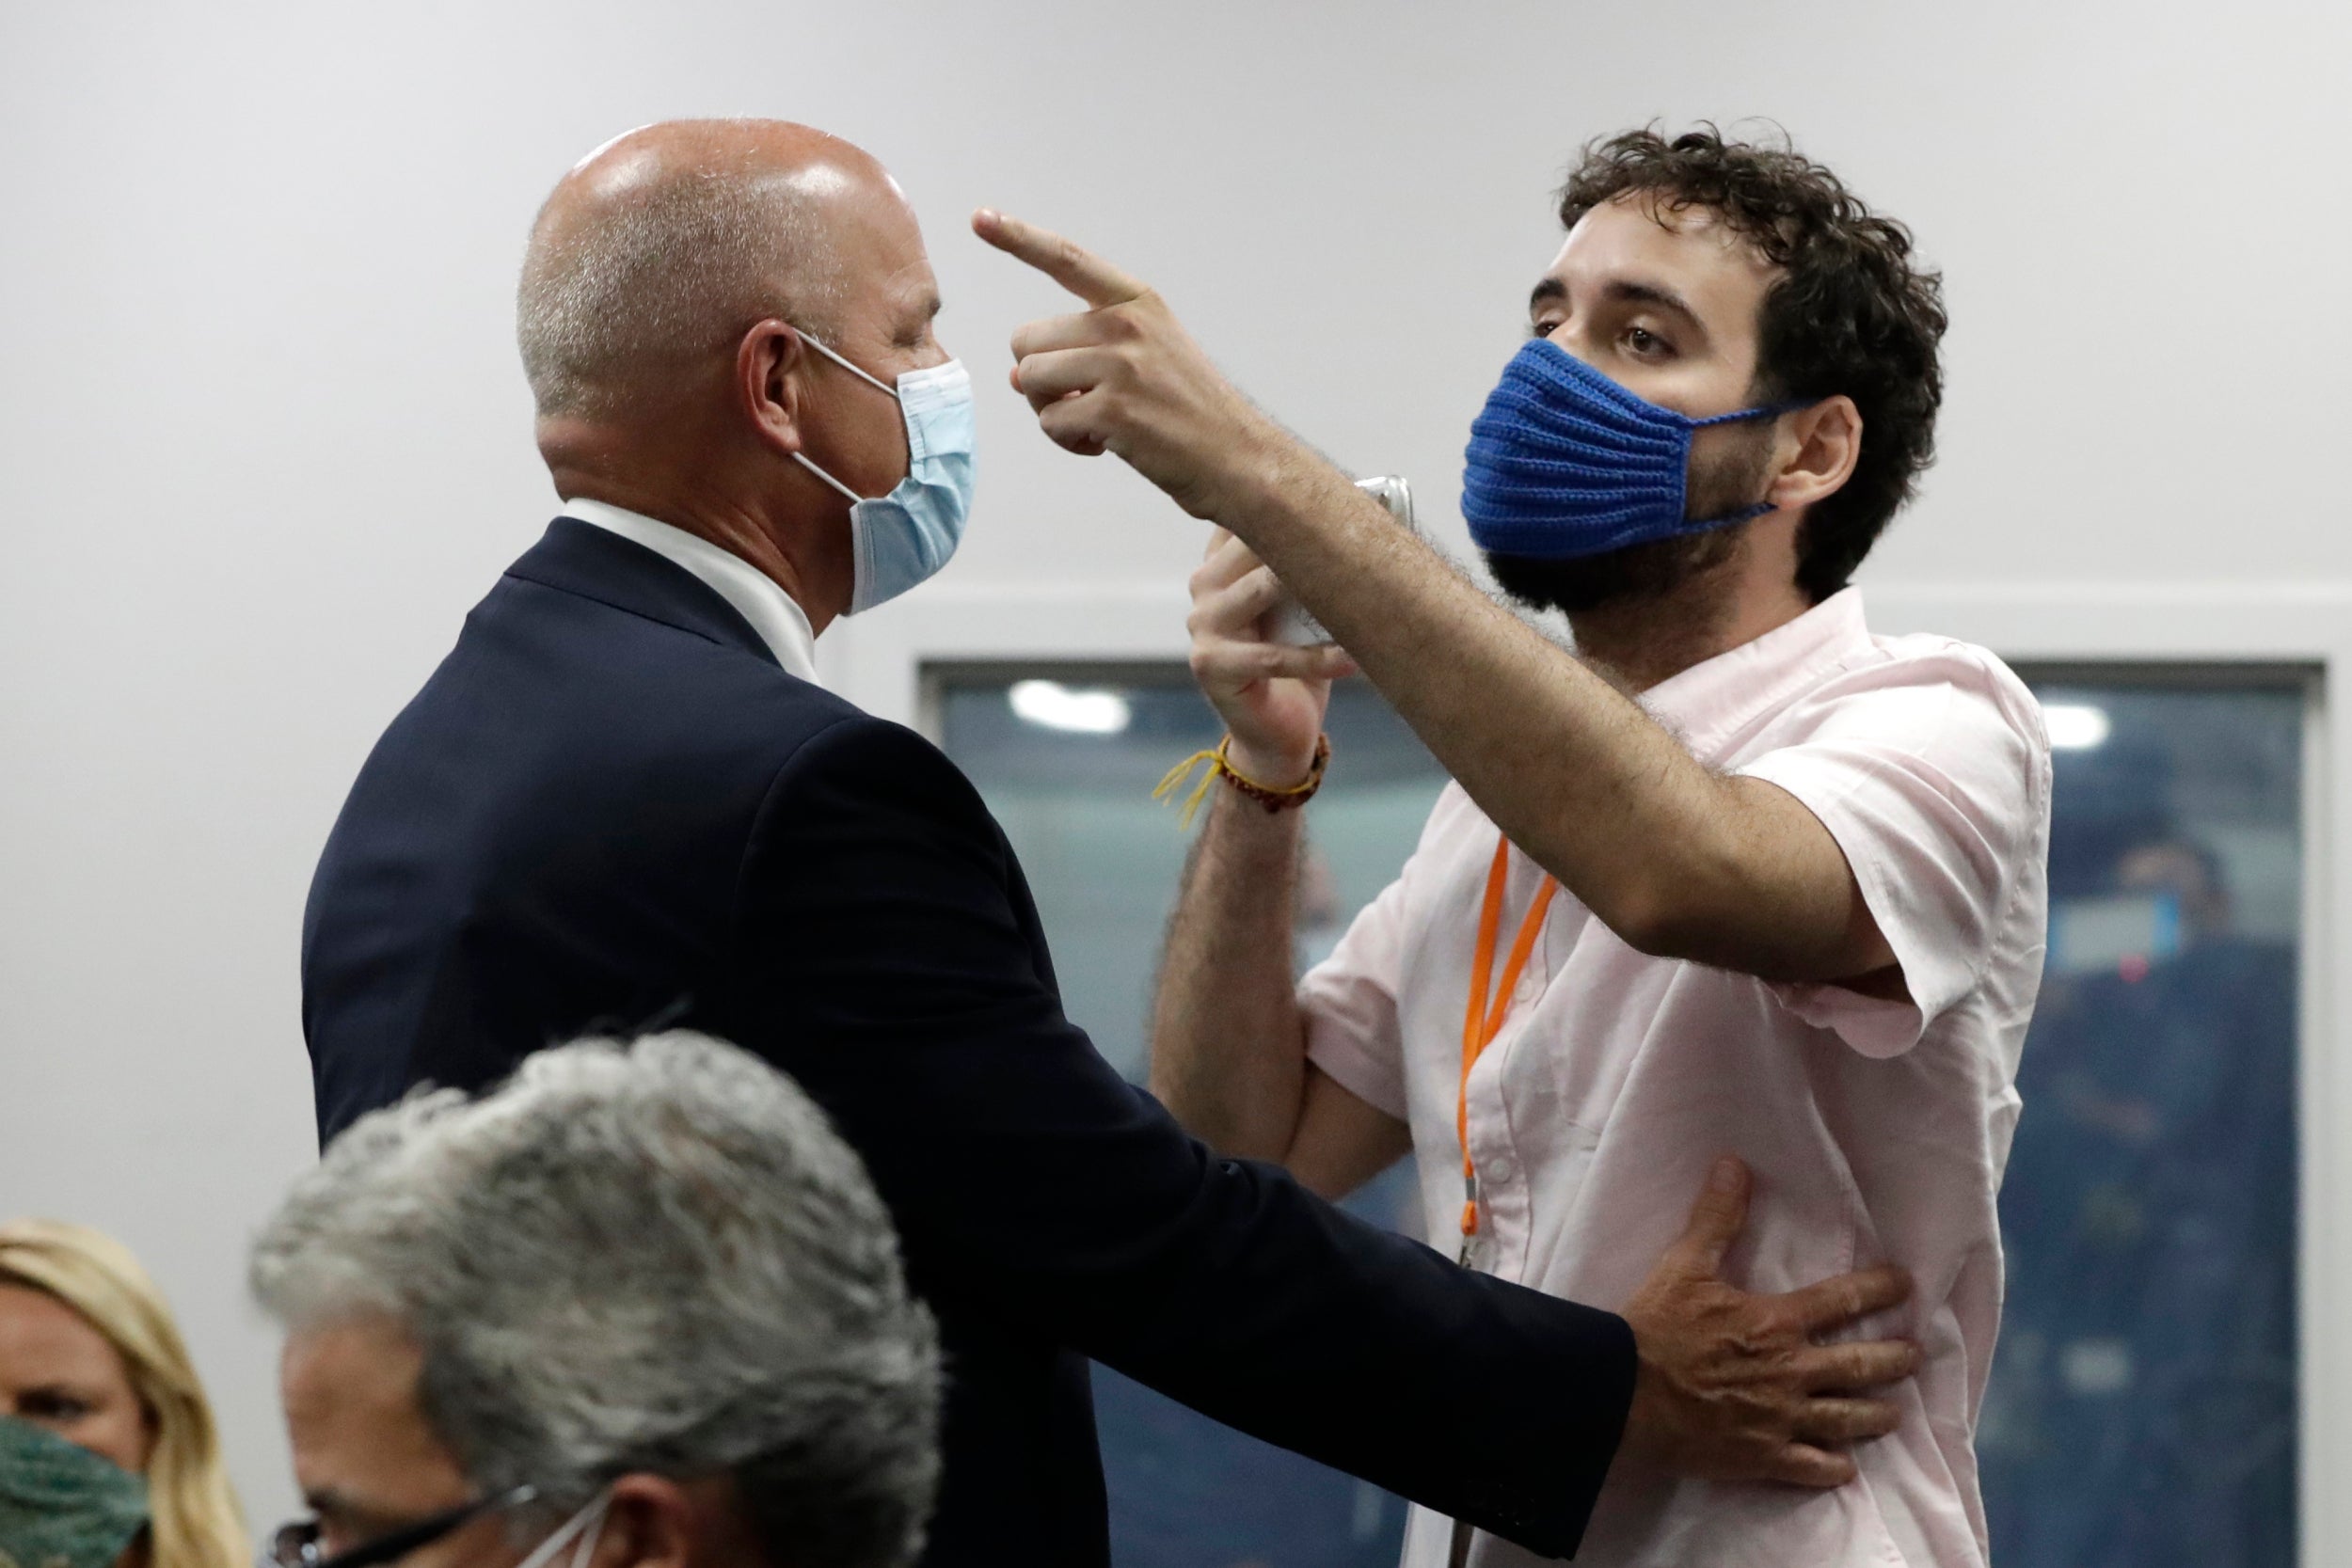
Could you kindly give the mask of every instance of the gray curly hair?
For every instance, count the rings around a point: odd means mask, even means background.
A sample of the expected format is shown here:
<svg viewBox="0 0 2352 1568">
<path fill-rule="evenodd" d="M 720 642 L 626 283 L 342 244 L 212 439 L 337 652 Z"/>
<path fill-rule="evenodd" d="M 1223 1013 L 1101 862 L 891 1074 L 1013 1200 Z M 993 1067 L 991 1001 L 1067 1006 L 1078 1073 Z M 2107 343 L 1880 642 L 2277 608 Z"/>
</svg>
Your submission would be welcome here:
<svg viewBox="0 0 2352 1568">
<path fill-rule="evenodd" d="M 906 1291 L 895 1233 L 859 1160 L 798 1085 L 746 1053 L 701 1035 L 676 1031 L 634 1041 L 588 1040 L 533 1054 L 503 1086 L 482 1098 L 426 1088 L 356 1123 L 294 1189 L 254 1245 L 250 1284 L 266 1311 L 294 1329 L 357 1314 L 385 1312 L 403 1323 L 422 1349 L 420 1408 L 484 1494 L 530 1482 L 544 1513 L 575 1510 L 617 1475 L 637 1470 L 682 1478 L 730 1471 L 771 1561 L 835 1568 L 898 1568 L 915 1558 L 936 1486 L 940 1359 L 932 1319 Z"/>
</svg>

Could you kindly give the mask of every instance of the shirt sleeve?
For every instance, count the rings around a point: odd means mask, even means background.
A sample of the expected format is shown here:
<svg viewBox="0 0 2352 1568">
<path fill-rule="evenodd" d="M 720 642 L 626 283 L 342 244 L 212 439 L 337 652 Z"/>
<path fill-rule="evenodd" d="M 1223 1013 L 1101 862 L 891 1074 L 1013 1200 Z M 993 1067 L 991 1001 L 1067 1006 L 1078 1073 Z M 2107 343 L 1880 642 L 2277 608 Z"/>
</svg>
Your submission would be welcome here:
<svg viewBox="0 0 2352 1568">
<path fill-rule="evenodd" d="M 1330 956 L 1305 974 L 1297 995 L 1306 1022 L 1309 1060 L 1358 1098 L 1401 1121 L 1407 1118 L 1402 1039 L 1397 1008 L 1405 882 L 1401 876 L 1358 914 Z"/>
<path fill-rule="evenodd" d="M 1902 662 L 1899 685 L 1880 670 L 1820 699 L 1825 709 L 1804 742 L 1771 752 L 1736 770 L 1785 789 L 1823 822 L 1844 854 L 1869 910 L 1900 966 L 1910 1001 L 1880 1000 L 1833 984 L 1782 984 L 1772 988 L 1782 1003 L 1808 1023 L 1834 1031 L 1865 1056 L 1891 1057 L 1911 1050 L 1930 1024 L 1969 993 L 1984 969 L 2029 857 L 2041 852 L 2048 807 L 2050 768 L 2047 742 L 2030 693 L 1989 656 L 1958 647 L 1933 657 Z"/>
<path fill-rule="evenodd" d="M 1398 877 L 1357 915 L 1329 957 L 1310 970 L 1300 982 L 1297 1000 L 1306 1021 L 1309 1061 L 1359 1098 L 1400 1121 L 1409 1119 L 1398 1000 L 1403 983 L 1411 898 L 1449 809 L 1468 806 L 1458 785 L 1449 784 L 1425 824 L 1416 848 Z"/>
</svg>

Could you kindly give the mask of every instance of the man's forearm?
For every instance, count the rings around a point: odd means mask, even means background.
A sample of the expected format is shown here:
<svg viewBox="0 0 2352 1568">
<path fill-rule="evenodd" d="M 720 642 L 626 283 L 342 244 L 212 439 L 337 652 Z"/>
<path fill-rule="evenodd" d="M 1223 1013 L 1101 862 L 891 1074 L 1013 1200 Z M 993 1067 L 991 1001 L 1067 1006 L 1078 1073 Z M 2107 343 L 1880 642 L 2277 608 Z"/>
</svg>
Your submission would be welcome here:
<svg viewBox="0 0 2352 1568">
<path fill-rule="evenodd" d="M 1850 918 L 1839 888 L 1774 878 L 1770 845 L 1758 845 L 1753 802 L 1694 760 L 1681 743 L 1600 676 L 1505 610 L 1303 447 L 1270 459 L 1233 516 L 1222 517 L 1313 610 L 1446 768 L 1502 830 L 1623 937 L 1640 946 L 1785 978 L 1831 978 Z M 1820 906 L 1790 907 L 1792 893 Z"/>
<path fill-rule="evenodd" d="M 1184 885 L 1170 927 L 1154 1008 L 1150 1087 L 1189 1131 L 1229 1156 L 1279 1161 L 1288 1150 L 1298 1122 L 1305 1070 L 1303 1021 L 1296 1004 L 1293 971 L 1292 922 L 1301 833 L 1298 812 L 1267 813 L 1229 788 L 1219 788 L 1186 869 Z"/>
</svg>

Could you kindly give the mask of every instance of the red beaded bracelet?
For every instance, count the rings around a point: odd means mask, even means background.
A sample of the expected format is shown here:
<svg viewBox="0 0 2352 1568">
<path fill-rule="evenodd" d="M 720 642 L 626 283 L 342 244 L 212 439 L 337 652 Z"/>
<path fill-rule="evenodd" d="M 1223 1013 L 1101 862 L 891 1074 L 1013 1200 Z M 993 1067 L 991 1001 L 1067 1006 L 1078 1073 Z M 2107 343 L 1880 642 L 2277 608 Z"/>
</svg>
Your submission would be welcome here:
<svg viewBox="0 0 2352 1568">
<path fill-rule="evenodd" d="M 1232 738 L 1229 733 L 1215 750 L 1197 752 L 1173 768 L 1153 790 L 1153 800 L 1168 800 L 1196 768 L 1206 762 L 1208 768 L 1185 801 L 1181 821 L 1188 828 L 1213 783 L 1219 777 L 1242 795 L 1260 803 L 1269 814 L 1303 806 L 1320 788 L 1332 752 L 1327 735 L 1319 735 L 1308 777 L 1301 784 L 1289 788 L 1275 788 L 1249 779 L 1232 768 L 1227 754 Z"/>
</svg>

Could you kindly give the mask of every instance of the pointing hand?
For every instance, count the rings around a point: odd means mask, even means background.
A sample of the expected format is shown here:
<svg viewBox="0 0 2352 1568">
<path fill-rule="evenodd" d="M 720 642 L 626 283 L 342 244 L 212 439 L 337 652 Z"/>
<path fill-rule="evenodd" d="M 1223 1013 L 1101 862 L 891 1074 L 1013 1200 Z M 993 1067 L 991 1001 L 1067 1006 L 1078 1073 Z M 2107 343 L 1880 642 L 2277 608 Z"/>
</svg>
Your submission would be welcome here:
<svg viewBox="0 0 2352 1568">
<path fill-rule="evenodd" d="M 1012 335 L 1012 386 L 1029 401 L 1045 434 L 1058 445 L 1081 455 L 1117 454 L 1195 515 L 1223 522 L 1251 483 L 1263 482 L 1297 444 L 1227 381 L 1151 287 L 1063 237 L 983 207 L 973 215 L 973 230 L 985 241 L 1046 274 L 1085 303 L 1085 311 L 1031 322 Z"/>
</svg>

